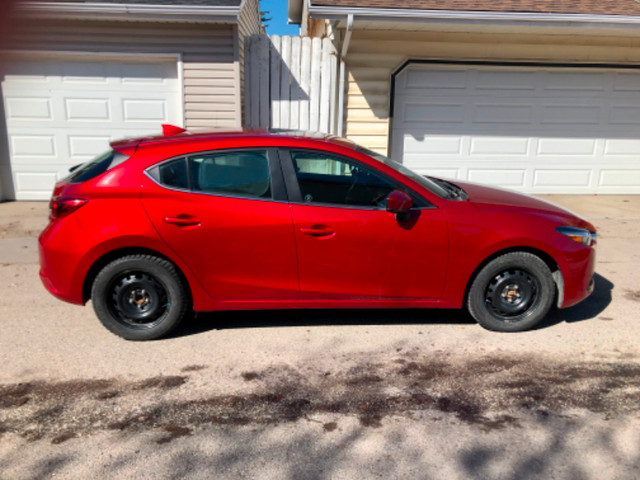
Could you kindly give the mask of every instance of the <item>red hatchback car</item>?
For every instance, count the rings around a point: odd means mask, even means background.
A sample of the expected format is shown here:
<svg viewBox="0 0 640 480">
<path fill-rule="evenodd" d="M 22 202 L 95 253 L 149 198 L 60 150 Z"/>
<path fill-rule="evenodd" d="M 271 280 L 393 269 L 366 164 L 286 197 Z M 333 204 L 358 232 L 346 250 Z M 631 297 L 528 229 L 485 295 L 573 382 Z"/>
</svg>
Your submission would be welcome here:
<svg viewBox="0 0 640 480">
<path fill-rule="evenodd" d="M 339 138 L 247 132 L 179 135 L 114 142 L 110 151 L 75 169 L 54 187 L 49 224 L 40 236 L 40 276 L 46 288 L 59 299 L 83 305 L 91 298 L 98 318 L 111 332 L 131 340 L 157 339 L 174 329 L 189 312 L 244 309 L 402 307 L 467 308 L 478 323 L 491 330 L 514 331 L 526 330 L 541 321 L 552 307 L 570 307 L 588 296 L 593 288 L 596 234 L 592 224 L 557 206 L 525 195 L 463 182 L 424 177 L 384 157 Z"/>
</svg>

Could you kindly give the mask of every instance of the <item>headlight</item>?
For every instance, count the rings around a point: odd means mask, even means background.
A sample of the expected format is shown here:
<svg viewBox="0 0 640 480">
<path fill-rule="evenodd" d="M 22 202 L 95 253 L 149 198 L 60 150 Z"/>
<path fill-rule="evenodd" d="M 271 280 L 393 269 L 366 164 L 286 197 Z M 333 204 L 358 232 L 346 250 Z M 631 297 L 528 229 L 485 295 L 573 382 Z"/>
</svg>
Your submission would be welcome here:
<svg viewBox="0 0 640 480">
<path fill-rule="evenodd" d="M 556 227 L 556 231 L 562 234 L 583 245 L 590 246 L 595 245 L 597 236 L 596 237 L 596 233 L 585 229 L 574 227 L 564 226 Z"/>
</svg>

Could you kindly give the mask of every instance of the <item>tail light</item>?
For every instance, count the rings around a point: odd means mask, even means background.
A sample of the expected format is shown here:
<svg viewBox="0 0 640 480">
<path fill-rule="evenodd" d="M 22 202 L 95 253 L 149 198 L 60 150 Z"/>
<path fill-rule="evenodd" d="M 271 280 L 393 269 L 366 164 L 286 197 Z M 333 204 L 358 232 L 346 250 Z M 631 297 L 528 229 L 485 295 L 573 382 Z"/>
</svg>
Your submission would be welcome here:
<svg viewBox="0 0 640 480">
<path fill-rule="evenodd" d="M 69 198 L 55 197 L 51 199 L 49 206 L 51 218 L 61 218 L 66 216 L 72 213 L 77 210 L 89 201 L 85 199 Z"/>
</svg>

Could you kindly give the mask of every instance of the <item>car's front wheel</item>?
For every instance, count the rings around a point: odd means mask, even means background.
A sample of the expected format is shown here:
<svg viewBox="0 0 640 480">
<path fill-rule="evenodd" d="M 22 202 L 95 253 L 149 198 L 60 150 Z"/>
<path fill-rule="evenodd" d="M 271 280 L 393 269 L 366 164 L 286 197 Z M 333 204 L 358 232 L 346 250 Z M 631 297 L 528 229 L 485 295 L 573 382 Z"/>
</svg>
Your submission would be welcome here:
<svg viewBox="0 0 640 480">
<path fill-rule="evenodd" d="M 481 325 L 489 330 L 509 332 L 522 331 L 533 327 L 545 317 L 552 306 L 555 295 L 555 285 L 551 271 L 545 262 L 536 255 L 525 252 L 511 252 L 495 258 L 482 268 L 471 284 L 467 299 L 467 308 L 474 319 Z"/>
<path fill-rule="evenodd" d="M 92 301 L 95 312 L 102 324 L 113 333 L 129 340 L 153 340 L 168 334 L 178 325 L 185 316 L 189 305 L 189 295 L 174 265 L 165 259 L 150 255 L 128 255 L 117 259 L 106 265 L 97 275 L 92 285 Z"/>
</svg>

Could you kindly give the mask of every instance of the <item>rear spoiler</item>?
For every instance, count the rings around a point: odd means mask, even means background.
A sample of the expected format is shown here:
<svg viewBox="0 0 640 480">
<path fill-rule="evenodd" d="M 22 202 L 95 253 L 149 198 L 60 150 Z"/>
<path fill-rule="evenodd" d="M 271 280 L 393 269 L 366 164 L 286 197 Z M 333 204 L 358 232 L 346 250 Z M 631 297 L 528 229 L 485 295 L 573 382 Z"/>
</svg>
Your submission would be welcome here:
<svg viewBox="0 0 640 480">
<path fill-rule="evenodd" d="M 187 130 L 183 128 L 174 125 L 168 124 L 162 124 L 161 126 L 162 128 L 163 136 L 167 137 L 176 135 L 187 132 Z"/>
<path fill-rule="evenodd" d="M 133 156 L 139 144 L 143 142 L 152 141 L 181 134 L 188 131 L 185 129 L 174 125 L 166 124 L 161 124 L 163 135 L 161 136 L 156 136 L 137 138 L 122 139 L 109 143 L 112 149 L 128 156 Z"/>
</svg>

